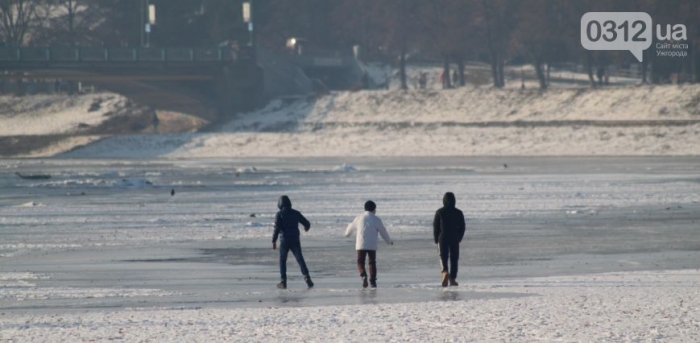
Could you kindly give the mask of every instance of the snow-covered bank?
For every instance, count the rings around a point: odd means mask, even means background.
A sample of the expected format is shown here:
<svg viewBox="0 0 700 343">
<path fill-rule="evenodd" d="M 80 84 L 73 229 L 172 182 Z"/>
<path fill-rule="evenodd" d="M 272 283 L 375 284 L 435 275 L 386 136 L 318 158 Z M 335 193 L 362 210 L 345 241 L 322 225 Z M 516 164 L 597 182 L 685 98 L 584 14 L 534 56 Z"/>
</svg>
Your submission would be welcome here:
<svg viewBox="0 0 700 343">
<path fill-rule="evenodd" d="M 68 95 L 38 95 L 18 97 L 14 96 L 0 96 L 0 136 L 64 134 L 79 130 L 79 126 L 97 126 L 109 118 L 108 113 L 118 111 L 124 107 L 128 100 L 122 96 L 112 93 L 94 93 L 90 94 L 72 96 Z"/>
<path fill-rule="evenodd" d="M 496 89 L 470 86 L 451 90 L 373 90 L 374 91 L 336 92 L 315 98 L 277 99 L 262 109 L 240 115 L 206 133 L 177 133 L 164 135 L 163 132 L 186 132 L 182 127 L 167 129 L 167 124 L 173 121 L 160 113 L 160 128 L 127 132 L 158 132 L 162 134 L 125 134 L 103 138 L 111 133 L 107 126 L 99 133 L 89 131 L 101 124 L 106 125 L 129 126 L 116 120 L 108 125 L 105 121 L 114 117 L 110 113 L 123 113 L 129 100 L 111 93 L 78 96 L 47 95 L 16 99 L 16 97 L 0 97 L 0 102 L 8 105 L 0 109 L 0 136 L 61 135 L 33 149 L 20 147 L 27 143 L 9 141 L 4 155 L 12 155 L 13 145 L 19 145 L 14 154 L 27 157 L 136 158 L 170 157 L 170 158 L 198 158 L 198 157 L 288 157 L 288 156 L 475 156 L 475 155 L 700 155 L 700 85 L 588 88 L 555 88 L 542 92 L 536 89 Z M 146 117 L 139 119 L 139 126 L 152 125 Z M 199 127 L 202 123 L 190 123 L 183 126 Z"/>
<path fill-rule="evenodd" d="M 396 156 L 465 156 L 488 155 L 598 156 L 631 155 L 700 155 L 700 124 L 683 127 L 641 127 L 627 128 L 575 127 L 481 128 L 439 127 L 431 129 L 409 127 L 394 131 L 381 129 L 345 128 L 293 133 L 253 133 L 249 132 L 233 133 L 153 136 L 149 135 L 113 137 L 62 155 L 69 158 L 140 158 L 161 157 L 184 158 L 230 157 Z"/>
<path fill-rule="evenodd" d="M 413 341 L 417 342 L 456 341 L 628 341 L 697 342 L 700 338 L 700 271 L 696 270 L 658 272 L 614 273 L 580 276 L 538 278 L 482 283 L 463 283 L 458 289 L 434 290 L 448 301 L 435 302 L 344 306 L 182 310 L 162 309 L 127 309 L 115 312 L 87 312 L 78 314 L 36 315 L 4 318 L 0 327 L 0 339 L 19 341 L 87 341 L 98 340 L 211 342 L 216 341 Z M 517 294 L 517 296 L 495 299 L 464 300 L 462 296 L 469 292 Z M 391 289 L 379 289 L 375 292 L 367 291 L 367 297 L 379 297 Z"/>
<path fill-rule="evenodd" d="M 380 91 L 336 92 L 321 97 L 292 100 L 276 100 L 263 109 L 242 115 L 217 129 L 216 133 L 192 134 L 119 136 L 106 139 L 63 155 L 67 157 L 101 158 L 156 157 L 190 158 L 195 157 L 380 156 L 551 155 L 585 156 L 594 155 L 700 155 L 700 86 L 655 86 L 610 88 L 601 90 L 579 89 L 555 89 L 544 92 L 536 90 L 499 90 L 469 87 L 445 91 Z"/>
<path fill-rule="evenodd" d="M 224 126 L 220 131 L 231 132 L 244 130 L 265 131 L 278 131 L 291 123 L 298 125 L 324 124 L 409 123 L 479 123 L 529 121 L 536 122 L 563 121 L 583 121 L 700 120 L 700 86 L 653 86 L 649 87 L 613 87 L 595 90 L 589 89 L 552 89 L 542 92 L 536 89 L 518 90 L 499 90 L 486 87 L 478 88 L 468 87 L 449 90 L 436 90 L 335 92 L 313 100 L 300 100 L 292 103 L 276 100 L 260 111 L 251 113 Z"/>
</svg>

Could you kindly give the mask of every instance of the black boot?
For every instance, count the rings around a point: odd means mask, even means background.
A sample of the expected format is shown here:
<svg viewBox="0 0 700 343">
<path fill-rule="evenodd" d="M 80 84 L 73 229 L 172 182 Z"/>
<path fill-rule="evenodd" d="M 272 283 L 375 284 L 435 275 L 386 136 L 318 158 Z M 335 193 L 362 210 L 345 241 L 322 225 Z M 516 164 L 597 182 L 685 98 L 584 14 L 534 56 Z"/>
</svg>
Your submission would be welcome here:
<svg viewBox="0 0 700 343">
<path fill-rule="evenodd" d="M 377 284 L 375 279 L 371 279 L 373 280 L 370 280 L 370 287 L 373 288 L 377 288 Z"/>
<path fill-rule="evenodd" d="M 367 275 L 362 275 L 362 286 L 363 288 L 367 288 L 368 286 L 368 280 Z"/>
<path fill-rule="evenodd" d="M 311 279 L 310 276 L 306 275 L 304 279 L 306 283 L 309 288 L 313 288 L 314 286 L 314 284 Z"/>
<path fill-rule="evenodd" d="M 281 289 L 285 289 L 287 288 L 287 284 L 286 280 L 282 280 L 281 282 L 277 284 L 277 288 Z"/>
<path fill-rule="evenodd" d="M 450 277 L 449 280 L 449 286 L 459 286 L 459 284 L 456 280 L 455 278 Z"/>
</svg>

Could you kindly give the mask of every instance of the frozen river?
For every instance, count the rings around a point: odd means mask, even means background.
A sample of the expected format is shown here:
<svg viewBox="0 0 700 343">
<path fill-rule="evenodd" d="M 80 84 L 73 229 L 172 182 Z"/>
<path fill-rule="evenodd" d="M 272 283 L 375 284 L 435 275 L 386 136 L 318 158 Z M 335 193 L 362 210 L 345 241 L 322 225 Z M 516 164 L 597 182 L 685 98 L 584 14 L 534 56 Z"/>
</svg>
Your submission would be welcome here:
<svg viewBox="0 0 700 343">
<path fill-rule="evenodd" d="M 394 303 L 518 296 L 465 290 L 444 291 L 440 288 L 436 248 L 432 241 L 431 221 L 445 191 L 453 191 L 467 219 L 467 236 L 463 243 L 459 280 L 474 282 L 526 277 L 572 275 L 606 272 L 697 268 L 700 257 L 700 158 L 497 158 L 349 158 L 201 160 L 1 160 L 0 167 L 0 305 L 3 315 L 141 308 L 171 309 L 335 305 L 374 303 Z M 293 203 L 312 223 L 311 231 L 302 235 L 303 251 L 317 287 L 307 291 L 291 254 L 288 264 L 290 290 L 278 291 L 277 251 L 272 251 L 270 242 L 277 198 L 283 194 L 289 195 Z M 377 202 L 377 211 L 396 243 L 393 247 L 381 245 L 378 252 L 379 290 L 361 290 L 354 263 L 354 238 L 341 237 L 346 225 L 361 211 L 365 199 Z M 26 175 L 49 174 L 50 180 L 21 180 L 16 172 Z"/>
</svg>

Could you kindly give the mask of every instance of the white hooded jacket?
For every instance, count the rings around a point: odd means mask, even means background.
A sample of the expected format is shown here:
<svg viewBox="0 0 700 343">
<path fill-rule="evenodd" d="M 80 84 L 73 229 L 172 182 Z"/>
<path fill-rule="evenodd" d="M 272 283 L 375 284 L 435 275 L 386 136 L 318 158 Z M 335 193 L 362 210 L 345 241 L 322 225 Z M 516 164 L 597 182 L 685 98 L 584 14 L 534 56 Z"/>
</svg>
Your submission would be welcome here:
<svg viewBox="0 0 700 343">
<path fill-rule="evenodd" d="M 365 213 L 357 216 L 347 227 L 344 236 L 349 237 L 353 230 L 357 230 L 356 241 L 356 250 L 377 250 L 379 233 L 387 244 L 391 244 L 392 242 L 390 237 L 380 218 L 370 211 L 366 211 Z"/>
</svg>

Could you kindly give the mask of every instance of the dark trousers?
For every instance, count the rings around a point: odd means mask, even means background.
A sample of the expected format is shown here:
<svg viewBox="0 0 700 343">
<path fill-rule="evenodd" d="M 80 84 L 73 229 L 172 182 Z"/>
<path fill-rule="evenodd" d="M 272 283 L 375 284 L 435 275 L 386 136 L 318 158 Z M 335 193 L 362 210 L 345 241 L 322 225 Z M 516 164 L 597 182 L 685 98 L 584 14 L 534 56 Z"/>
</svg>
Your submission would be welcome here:
<svg viewBox="0 0 700 343">
<path fill-rule="evenodd" d="M 366 256 L 369 256 L 369 263 L 370 281 L 376 281 L 377 272 L 376 263 L 376 250 L 357 250 L 357 265 L 360 276 L 367 276 L 367 273 L 365 269 L 365 262 Z"/>
<path fill-rule="evenodd" d="M 306 277 L 310 275 L 304 259 L 302 252 L 301 245 L 299 240 L 286 240 L 282 239 L 280 242 L 279 253 L 279 260 L 281 280 L 285 281 L 287 280 L 286 269 L 286 265 L 288 253 L 290 251 L 292 252 L 295 258 L 301 269 L 302 274 Z"/>
<path fill-rule="evenodd" d="M 439 243 L 438 246 L 440 259 L 441 263 L 442 271 L 449 272 L 451 278 L 456 279 L 458 271 L 459 247 L 459 243 L 447 244 L 443 243 Z M 449 271 L 448 268 L 448 258 L 449 260 Z"/>
</svg>

